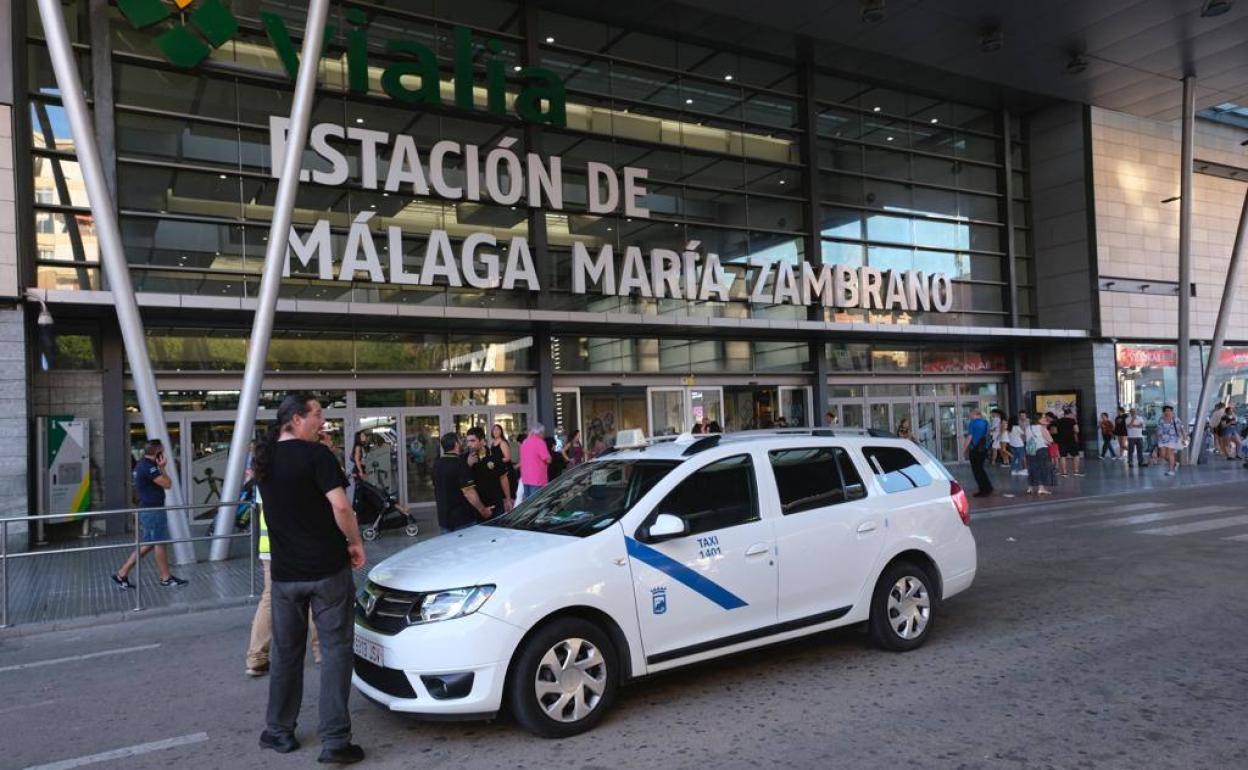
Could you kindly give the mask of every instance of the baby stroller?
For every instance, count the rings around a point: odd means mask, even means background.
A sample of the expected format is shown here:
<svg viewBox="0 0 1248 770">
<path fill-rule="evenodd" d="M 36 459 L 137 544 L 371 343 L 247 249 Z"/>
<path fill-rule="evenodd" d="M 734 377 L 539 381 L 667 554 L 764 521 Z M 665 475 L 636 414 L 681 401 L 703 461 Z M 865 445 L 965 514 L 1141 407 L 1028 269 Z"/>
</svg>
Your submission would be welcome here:
<svg viewBox="0 0 1248 770">
<path fill-rule="evenodd" d="M 397 497 L 362 479 L 356 479 L 354 506 L 363 539 L 370 542 L 376 539 L 382 530 L 403 527 L 408 538 L 418 536 L 419 530 L 417 522 L 399 505 Z"/>
</svg>

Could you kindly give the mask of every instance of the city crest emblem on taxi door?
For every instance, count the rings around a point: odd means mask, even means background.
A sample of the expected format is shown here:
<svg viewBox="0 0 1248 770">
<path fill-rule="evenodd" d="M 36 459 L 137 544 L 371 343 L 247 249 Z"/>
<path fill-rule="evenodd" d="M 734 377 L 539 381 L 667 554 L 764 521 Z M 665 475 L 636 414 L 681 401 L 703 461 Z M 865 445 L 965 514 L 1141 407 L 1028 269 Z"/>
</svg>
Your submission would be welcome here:
<svg viewBox="0 0 1248 770">
<path fill-rule="evenodd" d="M 209 56 L 212 51 L 235 37 L 239 30 L 238 20 L 220 0 L 118 0 L 117 4 L 124 17 L 135 29 L 144 29 L 171 19 L 173 23 L 157 35 L 155 41 L 162 54 L 170 63 L 183 68 L 194 67 Z"/>
<path fill-rule="evenodd" d="M 651 589 L 652 597 L 652 606 L 653 614 L 658 615 L 666 614 L 668 608 L 667 599 L 666 586 L 661 586 L 656 588 Z"/>
</svg>

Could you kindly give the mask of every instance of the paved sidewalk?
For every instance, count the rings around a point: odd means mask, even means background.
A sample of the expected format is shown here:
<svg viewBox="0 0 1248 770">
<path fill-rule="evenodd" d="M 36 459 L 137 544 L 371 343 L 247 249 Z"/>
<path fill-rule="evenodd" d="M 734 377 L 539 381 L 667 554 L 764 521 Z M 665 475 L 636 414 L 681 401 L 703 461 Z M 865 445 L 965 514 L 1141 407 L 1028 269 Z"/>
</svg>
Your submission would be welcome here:
<svg viewBox="0 0 1248 770">
<path fill-rule="evenodd" d="M 240 538 L 231 542 L 231 558 L 218 562 L 207 561 L 208 541 L 194 543 L 200 560 L 190 565 L 173 565 L 172 573 L 190 582 L 184 588 L 161 588 L 153 556 L 149 554 L 142 562 L 138 594 L 143 611 L 135 612 L 136 590 L 120 590 L 109 578 L 133 550 L 119 549 L 74 552 L 79 543 L 91 546 L 134 543 L 131 535 L 55 544 L 35 551 L 47 551 L 47 555 L 11 559 L 9 565 L 8 615 L 9 629 L 0 629 L 0 637 L 74 624 L 93 618 L 108 621 L 249 602 L 252 585 L 251 561 L 247 557 L 249 539 Z M 432 509 L 416 512 L 421 534 L 416 538 L 408 538 L 401 529 L 384 530 L 373 543 L 365 543 L 369 563 L 355 575 L 357 584 L 362 584 L 366 572 L 382 560 L 413 543 L 437 535 L 438 529 Z M 264 585 L 258 559 L 254 571 L 256 596 Z M 192 534 L 203 534 L 197 526 Z"/>
<path fill-rule="evenodd" d="M 1059 476 L 1052 496 L 1036 497 L 1026 495 L 1027 476 L 1011 476 L 1008 468 L 996 466 L 987 469 L 995 491 L 989 498 L 971 498 L 972 511 L 987 511 L 998 508 L 1066 499 L 1105 496 L 1155 489 L 1160 490 L 1238 482 L 1248 483 L 1248 472 L 1239 461 L 1232 462 L 1217 456 L 1198 466 L 1181 466 L 1175 476 L 1165 476 L 1165 463 L 1157 463 L 1144 467 L 1129 467 L 1125 462 L 1093 459 L 1083 463 L 1083 476 Z M 969 464 L 963 463 L 949 468 L 970 495 L 977 489 Z"/>
</svg>

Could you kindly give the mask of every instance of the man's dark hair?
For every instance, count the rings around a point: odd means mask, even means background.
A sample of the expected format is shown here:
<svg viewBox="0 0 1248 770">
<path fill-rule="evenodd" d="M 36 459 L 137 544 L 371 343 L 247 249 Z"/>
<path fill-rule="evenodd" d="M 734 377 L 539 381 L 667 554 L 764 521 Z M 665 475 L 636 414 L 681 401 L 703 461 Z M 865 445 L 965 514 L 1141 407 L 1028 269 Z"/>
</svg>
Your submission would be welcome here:
<svg viewBox="0 0 1248 770">
<path fill-rule="evenodd" d="M 443 434 L 440 439 L 440 443 L 441 447 L 444 452 L 450 452 L 454 451 L 455 446 L 458 441 L 458 435 L 452 431 Z"/>
<path fill-rule="evenodd" d="M 486 435 L 484 429 L 479 426 L 473 426 L 467 431 L 467 435 L 476 437 L 481 441 L 486 441 Z"/>
<path fill-rule="evenodd" d="M 147 442 L 144 449 L 145 456 L 154 457 L 163 451 L 163 443 L 158 439 L 154 439 Z"/>
<path fill-rule="evenodd" d="M 1073 410 L 1068 407 L 1063 410 L 1063 415 L 1073 415 Z"/>
<path fill-rule="evenodd" d="M 310 404 L 319 399 L 315 394 L 308 392 L 296 392 L 287 395 L 279 405 L 276 418 L 268 427 L 264 435 L 256 441 L 252 462 L 253 474 L 257 480 L 267 479 L 275 446 L 282 431 L 289 427 L 295 417 L 306 417 L 311 410 Z"/>
</svg>

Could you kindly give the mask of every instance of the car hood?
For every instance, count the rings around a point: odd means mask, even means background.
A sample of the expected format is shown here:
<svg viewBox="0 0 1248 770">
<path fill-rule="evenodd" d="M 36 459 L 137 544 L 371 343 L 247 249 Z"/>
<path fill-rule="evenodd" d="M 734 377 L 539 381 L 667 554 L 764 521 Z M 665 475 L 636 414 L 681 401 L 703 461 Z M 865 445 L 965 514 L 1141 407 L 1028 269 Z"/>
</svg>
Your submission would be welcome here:
<svg viewBox="0 0 1248 770">
<path fill-rule="evenodd" d="M 516 568 L 528 562 L 545 559 L 552 552 L 581 542 L 580 538 L 492 526 L 475 526 L 458 532 L 438 536 L 410 547 L 384 560 L 369 572 L 369 579 L 377 585 L 403 591 L 421 592 L 498 582 Z"/>
</svg>

